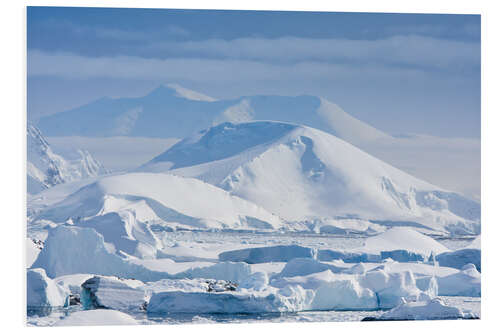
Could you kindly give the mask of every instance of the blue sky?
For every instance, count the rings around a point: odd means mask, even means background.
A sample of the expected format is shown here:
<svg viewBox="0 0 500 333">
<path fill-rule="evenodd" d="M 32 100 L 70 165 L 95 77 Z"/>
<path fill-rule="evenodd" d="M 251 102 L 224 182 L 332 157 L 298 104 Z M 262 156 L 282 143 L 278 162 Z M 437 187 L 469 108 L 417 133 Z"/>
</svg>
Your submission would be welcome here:
<svg viewBox="0 0 500 333">
<path fill-rule="evenodd" d="M 390 133 L 420 133 L 440 136 L 480 137 L 480 15 L 451 15 L 287 12 L 225 11 L 29 7 L 27 19 L 28 63 L 28 117 L 35 119 L 42 115 L 67 110 L 103 96 L 142 96 L 162 83 L 174 82 L 217 98 L 231 98 L 243 95 L 266 94 L 294 95 L 305 94 L 324 96 L 358 118 Z"/>
</svg>

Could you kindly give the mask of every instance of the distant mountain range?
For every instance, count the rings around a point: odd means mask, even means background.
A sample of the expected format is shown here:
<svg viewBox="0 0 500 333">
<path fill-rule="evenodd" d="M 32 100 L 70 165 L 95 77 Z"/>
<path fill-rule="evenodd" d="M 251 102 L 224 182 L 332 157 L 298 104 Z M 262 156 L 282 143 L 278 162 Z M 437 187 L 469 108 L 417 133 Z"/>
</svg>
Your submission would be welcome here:
<svg viewBox="0 0 500 333">
<path fill-rule="evenodd" d="M 388 135 L 362 122 L 343 111 L 339 106 L 322 98 L 313 96 L 250 96 L 229 100 L 218 100 L 173 84 L 160 86 L 145 96 L 137 98 L 103 98 L 78 108 L 44 117 L 39 120 L 37 125 L 47 136 L 81 136 L 98 137 L 121 136 L 166 138 L 180 138 L 188 136 L 198 131 L 223 122 L 244 122 L 254 120 L 265 120 L 284 121 L 313 127 L 335 135 L 355 144 L 366 140 L 388 137 Z"/>
</svg>

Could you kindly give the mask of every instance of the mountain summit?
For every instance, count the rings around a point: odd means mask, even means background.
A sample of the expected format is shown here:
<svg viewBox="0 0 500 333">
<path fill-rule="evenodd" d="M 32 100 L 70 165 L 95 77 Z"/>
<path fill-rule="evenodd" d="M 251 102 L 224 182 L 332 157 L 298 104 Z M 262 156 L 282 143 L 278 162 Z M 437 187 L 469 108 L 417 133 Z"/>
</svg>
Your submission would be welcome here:
<svg viewBox="0 0 500 333">
<path fill-rule="evenodd" d="M 479 231 L 480 205 L 456 193 L 444 190 L 412 176 L 364 152 L 336 136 L 305 126 L 280 122 L 259 121 L 236 124 L 224 123 L 203 131 L 178 143 L 142 167 L 140 171 L 171 173 L 187 177 L 194 177 L 224 189 L 230 193 L 255 203 L 288 221 L 312 221 L 324 219 L 351 218 L 367 219 L 385 224 L 390 223 L 418 226 L 426 229 L 462 233 L 475 233 Z"/>
</svg>

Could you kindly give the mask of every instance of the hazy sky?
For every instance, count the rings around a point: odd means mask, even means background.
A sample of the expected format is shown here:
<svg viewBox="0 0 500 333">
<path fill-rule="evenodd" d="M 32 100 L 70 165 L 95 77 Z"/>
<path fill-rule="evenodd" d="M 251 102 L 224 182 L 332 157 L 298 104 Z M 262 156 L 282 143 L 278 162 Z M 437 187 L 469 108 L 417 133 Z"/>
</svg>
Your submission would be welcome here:
<svg viewBox="0 0 500 333">
<path fill-rule="evenodd" d="M 420 133 L 440 136 L 480 137 L 480 15 L 384 14 L 288 12 L 115 9 L 28 7 L 28 116 L 34 119 L 42 115 L 67 110 L 104 96 L 142 96 L 162 83 L 174 82 L 217 98 L 231 98 L 243 95 L 266 94 L 294 95 L 305 94 L 324 96 L 358 118 L 388 133 Z"/>
</svg>

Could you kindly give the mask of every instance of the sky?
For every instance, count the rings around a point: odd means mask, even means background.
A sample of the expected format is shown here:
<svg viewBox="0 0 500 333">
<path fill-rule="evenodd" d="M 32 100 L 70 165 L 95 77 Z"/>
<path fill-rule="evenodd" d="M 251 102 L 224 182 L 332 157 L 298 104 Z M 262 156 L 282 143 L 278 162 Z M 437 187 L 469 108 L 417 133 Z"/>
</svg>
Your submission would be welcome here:
<svg viewBox="0 0 500 333">
<path fill-rule="evenodd" d="M 175 83 L 219 99 L 259 94 L 296 95 L 306 94 L 325 97 L 359 119 L 391 134 L 416 133 L 447 137 L 480 137 L 481 55 L 481 20 L 479 15 L 384 14 L 364 13 L 230 11 L 48 7 L 27 7 L 27 31 L 28 117 L 35 120 L 41 116 L 70 109 L 102 97 L 133 97 L 145 95 L 162 83 Z"/>
</svg>

